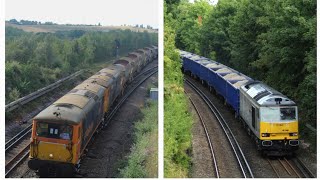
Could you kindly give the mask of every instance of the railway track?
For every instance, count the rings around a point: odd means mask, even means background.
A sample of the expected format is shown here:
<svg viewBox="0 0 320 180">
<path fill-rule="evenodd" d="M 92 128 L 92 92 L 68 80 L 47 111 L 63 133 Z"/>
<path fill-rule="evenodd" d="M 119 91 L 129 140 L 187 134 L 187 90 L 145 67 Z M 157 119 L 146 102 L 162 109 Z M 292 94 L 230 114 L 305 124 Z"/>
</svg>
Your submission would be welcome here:
<svg viewBox="0 0 320 180">
<path fill-rule="evenodd" d="M 15 168 L 17 166 L 25 159 L 28 157 L 29 151 L 30 140 L 32 127 L 32 124 L 28 126 L 16 135 L 13 138 L 6 142 L 5 147 L 5 161 L 6 159 L 5 168 L 5 177 L 7 177 Z"/>
<path fill-rule="evenodd" d="M 244 155 L 240 146 L 228 125 L 223 117 L 216 107 L 206 95 L 195 85 L 189 80 L 186 78 L 185 80 L 186 84 L 190 86 L 203 100 L 206 103 L 210 110 L 215 116 L 223 130 L 231 146 L 238 163 L 240 170 L 241 171 L 244 178 L 254 178 L 254 176 L 250 167 Z"/>
<path fill-rule="evenodd" d="M 272 168 L 278 178 L 315 178 L 314 174 L 311 172 L 299 158 L 295 157 L 288 159 L 284 157 L 280 157 L 282 158 L 268 159 L 267 160 L 268 162 Z"/>
<path fill-rule="evenodd" d="M 213 144 L 209 135 L 208 132 L 206 125 L 203 119 L 202 118 L 201 114 L 199 112 L 198 108 L 194 102 L 190 97 L 190 96 L 188 97 L 191 103 L 196 111 L 199 118 L 201 122 L 203 128 L 205 132 L 207 141 L 209 146 L 212 159 L 213 166 L 215 171 L 216 178 L 220 178 L 219 168 L 218 167 L 215 153 L 213 148 Z M 186 92 L 185 90 L 185 94 L 189 94 Z"/>
<path fill-rule="evenodd" d="M 5 170 L 5 177 L 9 177 L 12 172 L 22 163 L 26 160 L 29 154 L 30 150 L 30 140 L 32 127 L 32 123 L 16 135 L 5 143 L 5 155 L 6 159 Z M 103 124 L 102 128 L 106 127 L 109 123 L 114 115 L 121 106 L 123 103 L 134 91 L 136 89 L 145 81 L 158 71 L 157 68 L 159 66 L 156 66 L 141 72 L 137 75 L 134 78 L 130 85 L 131 86 L 129 91 L 120 99 L 115 107 L 107 115 L 106 119 L 105 124 Z M 29 169 L 26 171 L 30 171 Z"/>
</svg>

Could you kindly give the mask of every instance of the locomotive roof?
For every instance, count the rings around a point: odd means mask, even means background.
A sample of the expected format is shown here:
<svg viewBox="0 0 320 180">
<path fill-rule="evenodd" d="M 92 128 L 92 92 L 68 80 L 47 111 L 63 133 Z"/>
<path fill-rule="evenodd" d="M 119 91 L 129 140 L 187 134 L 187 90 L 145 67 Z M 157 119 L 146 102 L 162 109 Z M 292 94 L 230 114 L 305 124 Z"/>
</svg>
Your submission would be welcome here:
<svg viewBox="0 0 320 180">
<path fill-rule="evenodd" d="M 98 72 L 104 72 L 110 74 L 115 74 L 119 73 L 120 69 L 118 68 L 112 68 L 109 67 L 102 69 Z"/>
<path fill-rule="evenodd" d="M 79 124 L 84 117 L 85 115 L 83 110 L 78 107 L 70 105 L 58 105 L 52 104 L 54 105 L 51 105 L 41 112 L 35 117 L 34 116 L 34 120 L 49 122 L 53 122 L 60 123 L 64 122 L 74 124 Z"/>
<path fill-rule="evenodd" d="M 66 94 L 55 102 L 52 104 L 57 105 L 62 105 L 66 104 L 66 105 L 70 104 L 68 105 L 73 105 L 78 107 L 82 109 L 83 109 L 88 102 L 90 100 L 87 97 L 75 94 Z"/>
<path fill-rule="evenodd" d="M 89 90 L 95 93 L 96 94 L 100 91 L 98 90 L 104 89 L 103 87 L 97 84 L 86 82 L 84 82 L 80 84 L 73 89 L 82 89 Z"/>
<path fill-rule="evenodd" d="M 83 120 L 87 111 L 91 108 L 93 107 L 94 103 L 98 99 L 98 95 L 88 90 L 82 89 L 74 89 L 70 91 L 70 92 L 59 99 L 50 106 L 38 114 L 34 119 L 40 121 L 60 123 L 63 121 L 67 123 L 75 124 L 79 124 L 81 120 Z M 98 94 L 102 97 L 102 93 Z"/>
<path fill-rule="evenodd" d="M 105 68 L 96 73 L 96 75 L 105 76 L 104 78 L 102 77 L 104 79 L 109 80 L 105 78 L 107 77 L 114 78 L 118 78 L 116 77 L 120 76 L 120 74 L 122 71 L 123 70 L 112 68 Z"/>
<path fill-rule="evenodd" d="M 250 82 L 240 87 L 240 89 L 260 105 L 295 105 L 295 102 L 290 99 L 281 93 L 277 91 L 272 88 L 261 82 L 256 81 L 254 82 Z"/>
<path fill-rule="evenodd" d="M 110 77 L 110 76 L 100 74 L 103 72 L 99 72 L 101 73 L 94 75 L 89 78 L 90 79 L 100 79 L 106 81 L 106 82 L 110 80 L 111 79 L 113 79 L 113 76 Z"/>
<path fill-rule="evenodd" d="M 88 79 L 83 82 L 85 82 L 94 83 L 92 84 L 97 84 L 106 88 L 110 86 L 111 83 L 112 85 L 113 80 L 114 79 L 110 78 L 106 80 L 99 77 L 93 76 Z"/>
</svg>

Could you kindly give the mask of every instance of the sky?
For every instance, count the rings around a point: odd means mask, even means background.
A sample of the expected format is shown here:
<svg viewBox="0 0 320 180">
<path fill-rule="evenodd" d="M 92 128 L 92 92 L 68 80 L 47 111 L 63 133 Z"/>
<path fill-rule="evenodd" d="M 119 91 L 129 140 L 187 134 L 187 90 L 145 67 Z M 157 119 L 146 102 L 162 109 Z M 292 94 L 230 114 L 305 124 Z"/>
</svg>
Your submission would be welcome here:
<svg viewBox="0 0 320 180">
<path fill-rule="evenodd" d="M 144 24 L 143 26 L 150 25 L 154 28 L 158 28 L 158 15 L 159 5 L 158 0 L 5 0 L 5 19 L 8 20 L 13 19 L 22 20 L 20 19 L 39 21 L 44 22 L 49 21 L 60 24 L 96 24 L 101 23 L 101 25 L 121 25 L 125 24 L 129 25 Z"/>
</svg>

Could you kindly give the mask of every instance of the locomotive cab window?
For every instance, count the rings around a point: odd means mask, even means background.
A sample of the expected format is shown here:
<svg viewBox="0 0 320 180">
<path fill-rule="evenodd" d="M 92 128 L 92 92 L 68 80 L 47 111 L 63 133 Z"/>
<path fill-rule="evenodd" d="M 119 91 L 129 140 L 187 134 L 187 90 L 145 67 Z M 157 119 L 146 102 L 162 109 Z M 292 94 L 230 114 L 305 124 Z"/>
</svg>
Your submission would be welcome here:
<svg viewBox="0 0 320 180">
<path fill-rule="evenodd" d="M 260 109 L 261 119 L 262 121 L 267 122 L 273 122 L 286 121 L 290 121 L 297 120 L 297 112 L 296 107 L 261 107 Z"/>
<path fill-rule="evenodd" d="M 289 107 L 285 108 L 281 108 L 280 111 L 280 116 L 281 120 L 295 120 L 296 118 L 296 108 L 292 107 L 287 108 Z"/>
<path fill-rule="evenodd" d="M 36 129 L 37 136 L 42 137 L 59 139 L 70 140 L 72 139 L 72 132 L 73 134 L 72 126 L 67 125 L 63 125 L 48 123 L 44 123 L 41 122 L 37 123 L 37 131 Z"/>
</svg>

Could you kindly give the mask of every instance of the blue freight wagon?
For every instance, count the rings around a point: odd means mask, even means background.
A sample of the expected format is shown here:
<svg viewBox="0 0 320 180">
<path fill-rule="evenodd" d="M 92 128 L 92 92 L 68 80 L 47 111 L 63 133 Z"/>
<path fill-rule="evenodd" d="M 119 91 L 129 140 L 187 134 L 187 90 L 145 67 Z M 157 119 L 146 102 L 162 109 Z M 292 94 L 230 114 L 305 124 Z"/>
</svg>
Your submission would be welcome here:
<svg viewBox="0 0 320 180">
<path fill-rule="evenodd" d="M 183 51 L 179 54 L 183 62 L 183 68 L 184 72 L 188 72 L 200 79 L 203 82 L 207 83 L 209 87 L 213 88 L 217 93 L 224 97 L 225 101 L 233 108 L 237 116 L 239 113 L 239 88 L 243 85 L 250 81 L 254 81 L 251 78 L 244 75 L 233 69 L 214 61 L 207 58 Z"/>
</svg>

